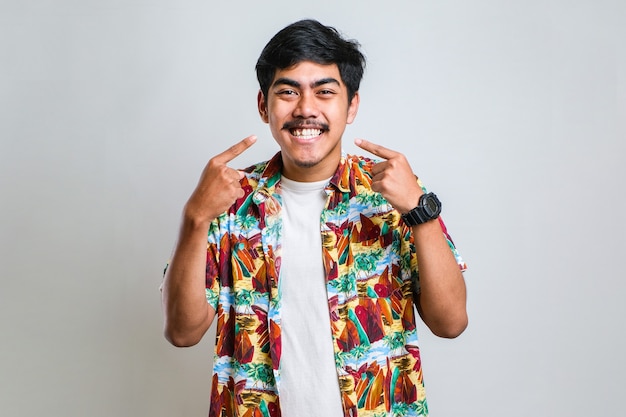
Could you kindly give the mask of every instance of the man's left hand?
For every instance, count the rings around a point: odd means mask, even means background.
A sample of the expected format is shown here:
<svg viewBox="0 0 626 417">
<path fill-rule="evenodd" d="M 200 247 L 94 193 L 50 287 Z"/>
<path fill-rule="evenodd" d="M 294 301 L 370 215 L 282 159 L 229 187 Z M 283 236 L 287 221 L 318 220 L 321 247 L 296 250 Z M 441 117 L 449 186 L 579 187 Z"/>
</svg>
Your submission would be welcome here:
<svg viewBox="0 0 626 417">
<path fill-rule="evenodd" d="M 372 190 L 381 193 L 384 198 L 397 210 L 402 214 L 406 213 L 416 207 L 423 192 L 416 180 L 416 176 L 413 172 L 409 163 L 405 156 L 401 153 L 386 148 L 380 145 L 361 139 L 355 139 L 355 144 L 361 148 L 384 160 L 374 165 L 372 172 Z"/>
</svg>

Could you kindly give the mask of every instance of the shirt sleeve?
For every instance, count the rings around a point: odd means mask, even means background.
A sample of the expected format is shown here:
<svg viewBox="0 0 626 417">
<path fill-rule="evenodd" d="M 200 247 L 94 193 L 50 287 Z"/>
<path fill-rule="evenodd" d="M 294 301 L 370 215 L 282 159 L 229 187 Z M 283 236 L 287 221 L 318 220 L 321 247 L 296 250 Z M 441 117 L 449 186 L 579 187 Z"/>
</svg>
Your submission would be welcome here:
<svg viewBox="0 0 626 417">
<path fill-rule="evenodd" d="M 441 216 L 439 216 L 438 220 L 447 242 L 452 252 L 461 271 L 464 272 L 467 268 L 467 266 L 455 245 Z M 425 194 L 429 191 L 427 189 L 419 178 L 417 178 L 417 183 L 422 189 Z"/>
<path fill-rule="evenodd" d="M 213 309 L 217 311 L 220 291 L 220 252 L 221 250 L 220 245 L 222 238 L 218 221 L 212 222 L 208 232 L 207 243 L 206 279 L 205 293 L 207 301 Z"/>
<path fill-rule="evenodd" d="M 464 272 L 467 268 L 467 266 L 463 259 L 452 240 L 449 234 L 445 225 L 444 221 L 439 216 L 439 221 L 445 237 L 450 248 L 452 252 L 461 271 Z"/>
</svg>

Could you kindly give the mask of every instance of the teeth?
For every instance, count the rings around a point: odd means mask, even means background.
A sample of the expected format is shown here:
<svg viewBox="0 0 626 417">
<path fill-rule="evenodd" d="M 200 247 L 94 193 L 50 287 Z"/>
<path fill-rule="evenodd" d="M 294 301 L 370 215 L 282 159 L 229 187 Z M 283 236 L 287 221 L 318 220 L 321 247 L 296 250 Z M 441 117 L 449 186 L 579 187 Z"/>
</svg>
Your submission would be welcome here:
<svg viewBox="0 0 626 417">
<path fill-rule="evenodd" d="M 323 131 L 320 129 L 315 129 L 310 128 L 306 129 L 294 129 L 292 132 L 293 135 L 300 138 L 304 139 L 308 139 L 313 138 L 320 135 Z"/>
</svg>

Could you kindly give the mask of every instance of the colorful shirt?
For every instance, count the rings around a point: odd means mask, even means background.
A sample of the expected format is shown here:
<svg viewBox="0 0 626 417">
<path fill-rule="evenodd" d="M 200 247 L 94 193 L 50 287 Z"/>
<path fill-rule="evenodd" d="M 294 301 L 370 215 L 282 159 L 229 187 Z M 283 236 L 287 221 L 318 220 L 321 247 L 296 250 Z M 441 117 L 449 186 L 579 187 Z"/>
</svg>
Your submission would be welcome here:
<svg viewBox="0 0 626 417">
<path fill-rule="evenodd" d="M 400 214 L 378 193 L 371 190 L 371 170 L 375 160 L 343 154 L 340 165 L 326 188 L 327 202 L 320 219 L 324 270 L 326 274 L 330 328 L 332 332 L 336 367 L 345 416 L 424 416 L 428 415 L 417 339 L 413 291 L 419 291 L 418 266 L 410 228 L 402 222 Z M 206 280 L 206 299 L 217 310 L 217 332 L 209 416 L 280 416 L 281 298 L 280 284 L 281 246 L 281 189 L 280 182 L 281 158 L 279 152 L 271 160 L 248 168 L 242 182 L 245 195 L 210 225 L 208 238 Z M 442 227 L 461 270 L 466 267 L 443 226 Z"/>
</svg>

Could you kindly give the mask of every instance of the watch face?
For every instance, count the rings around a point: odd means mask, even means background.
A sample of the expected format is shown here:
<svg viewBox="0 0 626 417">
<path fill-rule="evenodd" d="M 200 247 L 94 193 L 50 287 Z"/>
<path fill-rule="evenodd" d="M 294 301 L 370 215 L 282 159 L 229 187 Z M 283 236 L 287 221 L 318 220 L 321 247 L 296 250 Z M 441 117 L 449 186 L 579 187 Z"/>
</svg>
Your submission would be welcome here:
<svg viewBox="0 0 626 417">
<path fill-rule="evenodd" d="M 429 194 L 425 200 L 424 203 L 424 208 L 429 217 L 435 217 L 439 214 L 440 206 L 439 200 L 437 198 L 434 194 Z"/>
<path fill-rule="evenodd" d="M 437 210 L 437 203 L 432 197 L 428 197 L 425 202 L 424 207 L 428 213 L 429 214 L 434 214 Z"/>
</svg>

